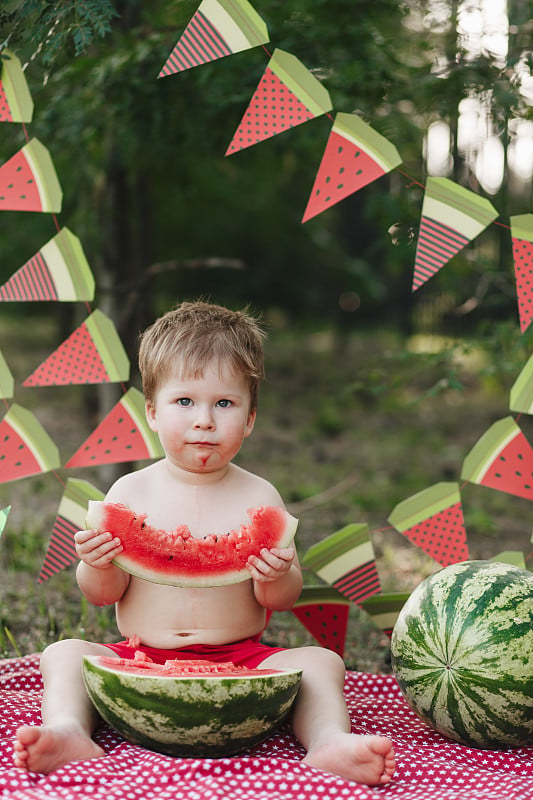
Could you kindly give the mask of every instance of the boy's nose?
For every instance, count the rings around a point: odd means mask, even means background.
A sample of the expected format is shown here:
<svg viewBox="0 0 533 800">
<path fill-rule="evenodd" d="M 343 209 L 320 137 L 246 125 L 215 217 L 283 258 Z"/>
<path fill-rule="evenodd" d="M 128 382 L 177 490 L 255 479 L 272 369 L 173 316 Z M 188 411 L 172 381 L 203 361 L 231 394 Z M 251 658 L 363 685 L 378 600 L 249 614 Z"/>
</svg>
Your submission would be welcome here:
<svg viewBox="0 0 533 800">
<path fill-rule="evenodd" d="M 194 426 L 197 429 L 214 429 L 214 421 L 210 409 L 198 407 L 195 421 Z"/>
</svg>

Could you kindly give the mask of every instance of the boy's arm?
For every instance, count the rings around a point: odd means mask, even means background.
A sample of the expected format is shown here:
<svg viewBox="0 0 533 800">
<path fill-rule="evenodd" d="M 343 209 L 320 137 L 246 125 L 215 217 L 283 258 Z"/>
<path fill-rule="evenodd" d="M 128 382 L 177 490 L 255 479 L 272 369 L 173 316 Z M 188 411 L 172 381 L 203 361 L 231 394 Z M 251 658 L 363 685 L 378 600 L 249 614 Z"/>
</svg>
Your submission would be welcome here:
<svg viewBox="0 0 533 800">
<path fill-rule="evenodd" d="M 255 597 L 261 606 L 270 610 L 280 611 L 291 609 L 301 593 L 303 582 L 300 566 L 294 547 L 279 549 L 265 549 L 261 551 L 260 557 L 251 557 L 248 562 L 248 568 L 252 577 Z"/>
<path fill-rule="evenodd" d="M 119 539 L 113 537 L 108 533 L 104 533 L 94 530 L 76 532 L 74 539 L 77 553 L 80 559 L 76 573 L 77 581 L 80 589 L 89 602 L 99 606 L 110 605 L 121 599 L 129 584 L 130 576 L 110 562 L 123 550 Z"/>
</svg>

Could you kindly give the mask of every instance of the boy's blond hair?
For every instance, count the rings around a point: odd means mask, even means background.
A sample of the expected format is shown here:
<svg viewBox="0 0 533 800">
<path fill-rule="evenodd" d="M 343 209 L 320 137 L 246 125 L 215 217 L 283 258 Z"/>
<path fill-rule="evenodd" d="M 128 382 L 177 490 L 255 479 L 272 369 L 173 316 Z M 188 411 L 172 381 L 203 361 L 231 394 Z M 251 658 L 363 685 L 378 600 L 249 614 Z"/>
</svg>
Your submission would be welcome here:
<svg viewBox="0 0 533 800">
<path fill-rule="evenodd" d="M 250 391 L 250 412 L 257 407 L 259 386 L 264 377 L 264 364 L 263 343 L 265 335 L 257 320 L 250 315 L 247 310 L 233 311 L 222 306 L 200 301 L 182 303 L 161 317 L 141 334 L 139 352 L 139 365 L 145 399 L 152 402 L 160 382 L 176 372 L 184 378 L 194 378 L 201 377 L 207 365 L 216 362 L 222 367 L 225 363 L 243 377 Z"/>
</svg>

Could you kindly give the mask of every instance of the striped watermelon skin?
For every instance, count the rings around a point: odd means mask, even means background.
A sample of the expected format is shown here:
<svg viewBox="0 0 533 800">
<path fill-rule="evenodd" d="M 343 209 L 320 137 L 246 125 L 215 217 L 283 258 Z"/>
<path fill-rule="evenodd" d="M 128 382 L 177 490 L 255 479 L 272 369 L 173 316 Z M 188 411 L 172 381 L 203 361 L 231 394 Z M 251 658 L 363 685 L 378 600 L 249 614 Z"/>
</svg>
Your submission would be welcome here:
<svg viewBox="0 0 533 800">
<path fill-rule="evenodd" d="M 421 220 L 415 263 L 415 270 L 413 280 L 413 290 L 417 289 L 430 278 L 446 263 L 469 243 L 469 239 L 443 222 L 433 220 L 424 215 Z"/>
<path fill-rule="evenodd" d="M 147 748 L 173 756 L 196 757 L 224 757 L 247 750 L 267 738 L 288 714 L 297 693 L 302 670 L 269 671 L 258 669 L 255 675 L 251 669 L 242 678 L 239 673 L 171 676 L 149 670 L 147 675 L 111 668 L 105 663 L 111 661 L 97 656 L 85 656 L 83 664 L 83 677 L 89 696 L 102 718 L 128 740 Z"/>
<path fill-rule="evenodd" d="M 531 745 L 533 737 L 533 573 L 511 565 L 492 561 L 469 561 L 449 566 L 423 581 L 411 595 L 398 616 L 391 640 L 392 667 L 402 692 L 413 711 L 444 736 L 471 747 L 494 749 Z"/>
</svg>

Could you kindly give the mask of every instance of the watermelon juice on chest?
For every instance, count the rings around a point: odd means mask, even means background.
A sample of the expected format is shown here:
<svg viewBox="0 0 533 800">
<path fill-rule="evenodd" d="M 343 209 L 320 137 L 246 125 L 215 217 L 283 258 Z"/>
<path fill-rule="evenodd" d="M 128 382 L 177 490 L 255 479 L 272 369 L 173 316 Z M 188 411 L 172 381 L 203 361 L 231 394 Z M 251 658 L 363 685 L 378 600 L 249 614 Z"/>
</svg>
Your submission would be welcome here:
<svg viewBox="0 0 533 800">
<path fill-rule="evenodd" d="M 294 538 L 298 521 L 281 507 L 264 506 L 248 510 L 250 523 L 224 534 L 210 534 L 201 538 L 194 537 L 185 524 L 172 531 L 164 531 L 148 524 L 145 514 L 137 513 L 123 504 L 89 500 L 87 527 L 109 532 L 120 539 L 124 550 L 113 560 L 115 564 L 131 574 L 149 581 L 177 586 L 221 586 L 246 580 L 251 576 L 246 565 L 250 555 L 258 555 L 262 548 L 282 548 L 288 546 Z"/>
</svg>

